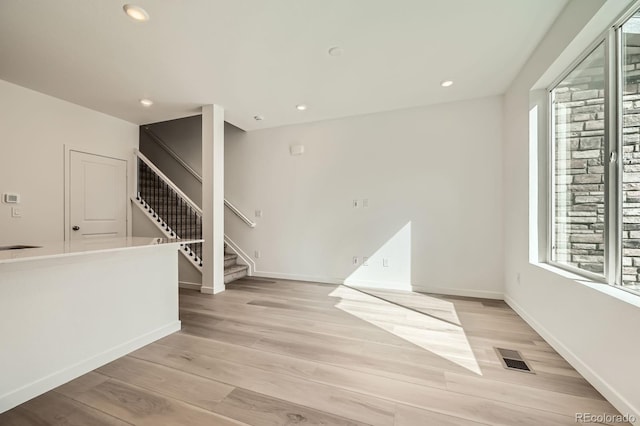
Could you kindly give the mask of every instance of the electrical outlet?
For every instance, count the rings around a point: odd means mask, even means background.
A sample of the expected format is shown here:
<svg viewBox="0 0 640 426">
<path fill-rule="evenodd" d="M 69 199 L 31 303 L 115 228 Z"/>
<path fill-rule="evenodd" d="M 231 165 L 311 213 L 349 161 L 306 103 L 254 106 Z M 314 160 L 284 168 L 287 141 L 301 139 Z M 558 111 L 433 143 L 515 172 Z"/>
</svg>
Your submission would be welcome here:
<svg viewBox="0 0 640 426">
<path fill-rule="evenodd" d="M 352 260 L 352 262 L 355 266 L 356 265 L 359 263 L 359 260 L 357 256 L 354 256 Z"/>
<path fill-rule="evenodd" d="M 383 258 L 383 267 L 389 267 L 389 265 L 390 263 L 388 258 Z"/>
<path fill-rule="evenodd" d="M 259 250 L 255 250 L 254 253 L 254 257 L 257 259 L 261 258 L 261 252 Z"/>
<path fill-rule="evenodd" d="M 368 208 L 369 206 L 369 200 L 366 198 L 362 200 L 362 207 L 364 208 Z"/>
<path fill-rule="evenodd" d="M 255 212 L 255 217 L 258 218 L 262 217 L 262 210 L 256 209 Z"/>
<path fill-rule="evenodd" d="M 369 258 L 367 257 L 363 257 L 363 266 L 368 266 L 368 260 Z"/>
</svg>

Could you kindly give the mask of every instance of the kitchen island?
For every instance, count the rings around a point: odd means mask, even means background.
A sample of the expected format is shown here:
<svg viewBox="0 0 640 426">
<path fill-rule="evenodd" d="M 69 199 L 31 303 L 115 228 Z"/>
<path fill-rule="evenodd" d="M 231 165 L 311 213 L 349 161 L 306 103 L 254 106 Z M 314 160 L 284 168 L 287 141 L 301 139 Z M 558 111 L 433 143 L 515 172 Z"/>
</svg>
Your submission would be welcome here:
<svg viewBox="0 0 640 426">
<path fill-rule="evenodd" d="M 178 251 L 182 245 L 196 241 L 128 237 L 112 239 L 92 239 L 53 243 L 33 244 L 42 247 L 0 251 L 0 413 L 180 329 L 178 314 Z"/>
</svg>

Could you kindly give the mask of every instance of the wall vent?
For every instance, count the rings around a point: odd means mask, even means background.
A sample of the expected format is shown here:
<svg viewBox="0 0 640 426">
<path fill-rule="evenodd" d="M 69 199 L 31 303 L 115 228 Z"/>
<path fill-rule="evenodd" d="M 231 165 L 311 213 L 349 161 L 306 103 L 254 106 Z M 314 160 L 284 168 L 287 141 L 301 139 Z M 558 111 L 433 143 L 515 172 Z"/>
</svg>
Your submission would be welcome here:
<svg viewBox="0 0 640 426">
<path fill-rule="evenodd" d="M 533 370 L 529 364 L 522 356 L 519 351 L 514 350 L 510 349 L 499 348 L 495 347 L 495 350 L 502 364 L 505 369 L 518 371 L 530 373 L 535 374 Z"/>
</svg>

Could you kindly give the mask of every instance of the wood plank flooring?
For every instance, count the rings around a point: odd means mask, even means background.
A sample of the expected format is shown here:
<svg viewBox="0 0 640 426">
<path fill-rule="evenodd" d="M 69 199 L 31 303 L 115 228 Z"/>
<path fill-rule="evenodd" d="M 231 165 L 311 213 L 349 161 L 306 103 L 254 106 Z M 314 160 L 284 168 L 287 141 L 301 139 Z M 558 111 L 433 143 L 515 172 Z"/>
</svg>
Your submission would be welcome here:
<svg viewBox="0 0 640 426">
<path fill-rule="evenodd" d="M 503 302 L 392 291 L 370 290 L 361 291 L 342 286 L 275 280 L 244 278 L 227 286 L 227 291 L 215 296 L 180 290 L 182 330 L 0 415 L 0 425 L 239 425 L 386 425 L 390 426 L 451 425 L 575 425 L 575 412 L 619 414 L 615 409 L 561 357 Z M 518 349 L 531 364 L 536 375 L 503 370 L 493 346 Z"/>
</svg>

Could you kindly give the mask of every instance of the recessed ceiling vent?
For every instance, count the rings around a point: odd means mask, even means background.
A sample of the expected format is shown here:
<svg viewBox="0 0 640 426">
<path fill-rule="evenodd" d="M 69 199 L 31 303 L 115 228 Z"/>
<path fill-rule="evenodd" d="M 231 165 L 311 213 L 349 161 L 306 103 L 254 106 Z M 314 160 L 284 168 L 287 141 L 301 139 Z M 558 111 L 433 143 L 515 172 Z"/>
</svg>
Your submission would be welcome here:
<svg viewBox="0 0 640 426">
<path fill-rule="evenodd" d="M 533 370 L 528 363 L 522 356 L 519 351 L 509 349 L 499 348 L 496 347 L 495 350 L 502 364 L 505 369 L 513 370 L 535 374 Z"/>
</svg>

